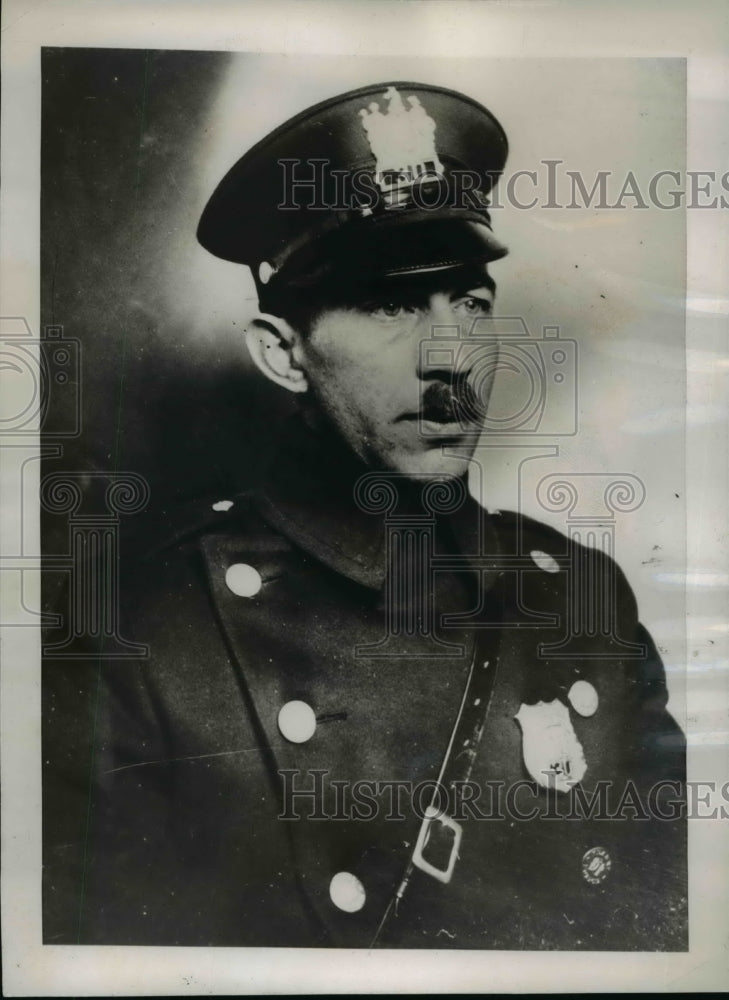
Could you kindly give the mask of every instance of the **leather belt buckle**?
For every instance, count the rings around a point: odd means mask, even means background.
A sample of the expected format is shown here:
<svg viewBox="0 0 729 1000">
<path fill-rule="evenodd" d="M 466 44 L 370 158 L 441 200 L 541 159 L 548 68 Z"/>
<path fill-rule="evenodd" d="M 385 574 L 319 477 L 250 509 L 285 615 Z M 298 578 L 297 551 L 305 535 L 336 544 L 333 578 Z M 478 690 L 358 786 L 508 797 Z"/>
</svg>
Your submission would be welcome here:
<svg viewBox="0 0 729 1000">
<path fill-rule="evenodd" d="M 412 864 L 444 884 L 450 882 L 457 858 L 463 830 L 460 824 L 431 805 L 425 811 L 412 858 Z M 429 854 L 430 860 L 425 857 L 425 853 Z"/>
</svg>

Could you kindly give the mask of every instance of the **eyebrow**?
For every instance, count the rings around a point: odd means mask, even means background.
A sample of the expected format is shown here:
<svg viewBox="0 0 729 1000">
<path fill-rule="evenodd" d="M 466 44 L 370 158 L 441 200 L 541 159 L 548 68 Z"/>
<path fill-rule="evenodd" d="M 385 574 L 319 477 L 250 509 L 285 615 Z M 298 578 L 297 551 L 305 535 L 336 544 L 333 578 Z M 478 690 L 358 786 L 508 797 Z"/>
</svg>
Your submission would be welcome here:
<svg viewBox="0 0 729 1000">
<path fill-rule="evenodd" d="M 494 279 L 488 274 L 484 274 L 482 282 L 483 286 L 487 288 L 491 293 L 491 294 L 495 296 L 497 287 Z"/>
</svg>

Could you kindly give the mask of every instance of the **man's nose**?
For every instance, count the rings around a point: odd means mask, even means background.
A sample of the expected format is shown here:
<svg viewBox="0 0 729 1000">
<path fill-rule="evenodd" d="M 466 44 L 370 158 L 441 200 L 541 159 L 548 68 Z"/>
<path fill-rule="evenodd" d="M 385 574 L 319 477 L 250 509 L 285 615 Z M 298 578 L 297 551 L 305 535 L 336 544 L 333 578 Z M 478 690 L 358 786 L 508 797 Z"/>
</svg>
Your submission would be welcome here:
<svg viewBox="0 0 729 1000">
<path fill-rule="evenodd" d="M 449 296 L 441 293 L 437 293 L 431 296 L 427 307 L 423 312 L 423 321 L 436 336 L 440 329 L 448 329 L 449 335 L 453 337 L 456 327 L 461 334 L 461 318 Z"/>
<path fill-rule="evenodd" d="M 447 295 L 433 295 L 427 309 L 423 310 L 418 328 L 418 375 L 420 379 L 434 380 L 439 379 L 445 382 L 467 379 L 473 364 L 473 353 L 464 348 L 464 342 L 469 331 Z"/>
</svg>

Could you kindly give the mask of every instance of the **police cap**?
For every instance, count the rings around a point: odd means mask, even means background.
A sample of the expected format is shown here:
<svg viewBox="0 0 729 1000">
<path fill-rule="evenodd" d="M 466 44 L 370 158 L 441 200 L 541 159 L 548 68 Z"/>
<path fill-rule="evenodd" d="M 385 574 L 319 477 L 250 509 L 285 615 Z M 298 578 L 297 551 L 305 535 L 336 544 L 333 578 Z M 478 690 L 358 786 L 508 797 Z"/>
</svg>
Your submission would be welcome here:
<svg viewBox="0 0 729 1000">
<path fill-rule="evenodd" d="M 285 289 L 316 287 L 323 282 L 384 277 L 450 268 L 472 262 L 487 262 L 503 256 L 508 250 L 492 233 L 488 195 L 505 166 L 508 144 L 503 128 L 487 108 L 458 92 L 420 83 L 386 82 L 351 91 L 313 106 L 282 124 L 239 159 L 219 184 L 206 205 L 198 227 L 198 240 L 213 255 L 250 266 L 263 308 L 268 308 Z"/>
</svg>

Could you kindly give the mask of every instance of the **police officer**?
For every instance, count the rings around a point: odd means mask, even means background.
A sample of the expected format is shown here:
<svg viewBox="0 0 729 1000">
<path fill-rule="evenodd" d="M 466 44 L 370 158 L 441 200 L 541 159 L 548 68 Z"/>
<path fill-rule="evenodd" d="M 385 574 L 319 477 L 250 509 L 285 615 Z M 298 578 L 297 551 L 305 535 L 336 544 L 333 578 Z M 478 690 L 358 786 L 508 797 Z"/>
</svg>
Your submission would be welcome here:
<svg viewBox="0 0 729 1000">
<path fill-rule="evenodd" d="M 668 950 L 686 948 L 684 741 L 668 712 L 663 668 L 622 573 L 608 557 L 517 514 L 488 515 L 468 494 L 465 481 L 498 365 L 497 342 L 467 341 L 470 330 L 488 328 L 496 289 L 488 266 L 507 252 L 492 230 L 488 195 L 507 161 L 507 138 L 492 113 L 464 95 L 421 83 L 376 84 L 326 101 L 280 126 L 238 160 L 213 193 L 201 218 L 197 238 L 211 253 L 251 268 L 262 310 L 249 325 L 246 344 L 260 371 L 301 401 L 260 488 L 231 498 L 210 498 L 172 516 L 165 540 L 126 560 L 121 633 L 146 650 L 135 661 L 101 657 L 85 770 L 68 779 L 68 807 L 79 814 L 74 844 L 47 848 L 46 900 L 62 884 L 74 907 L 52 904 L 58 941 L 171 944 Z M 567 640 L 565 630 L 588 605 L 601 619 Z"/>
</svg>

